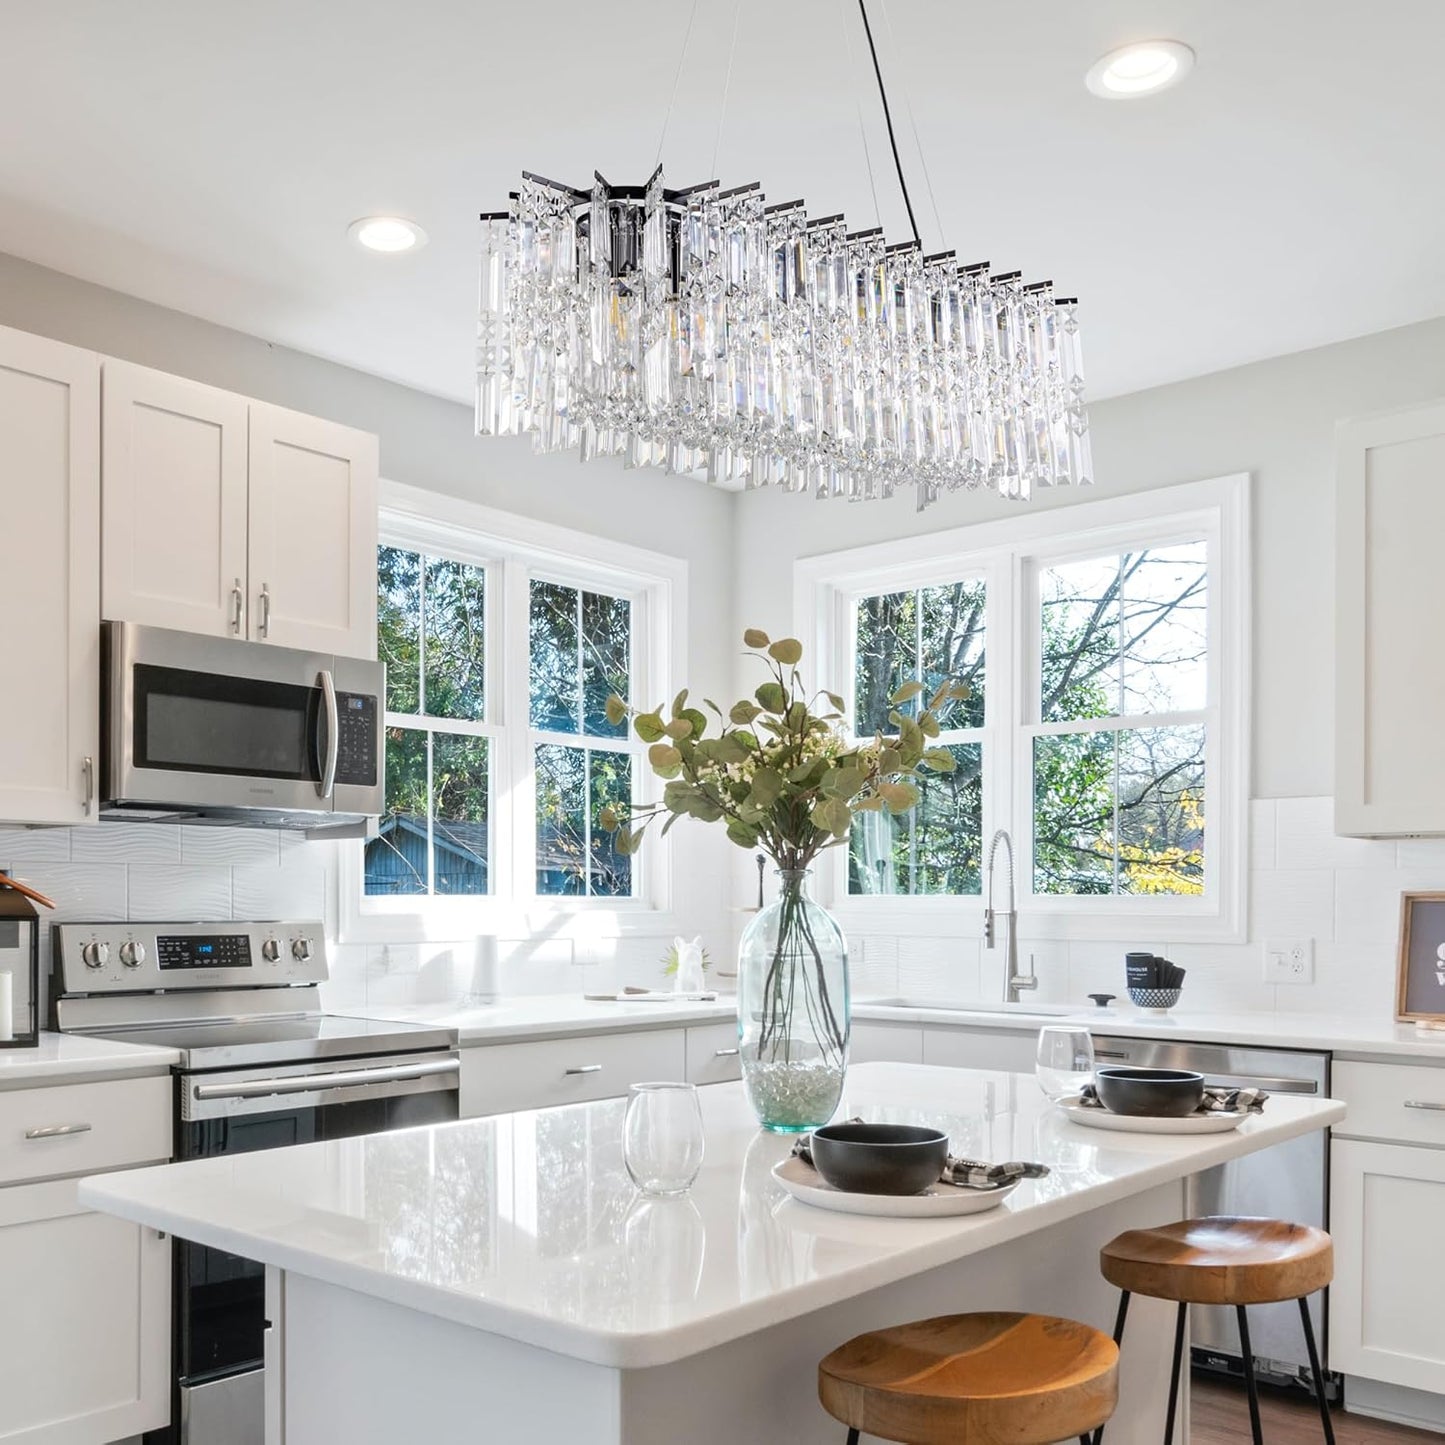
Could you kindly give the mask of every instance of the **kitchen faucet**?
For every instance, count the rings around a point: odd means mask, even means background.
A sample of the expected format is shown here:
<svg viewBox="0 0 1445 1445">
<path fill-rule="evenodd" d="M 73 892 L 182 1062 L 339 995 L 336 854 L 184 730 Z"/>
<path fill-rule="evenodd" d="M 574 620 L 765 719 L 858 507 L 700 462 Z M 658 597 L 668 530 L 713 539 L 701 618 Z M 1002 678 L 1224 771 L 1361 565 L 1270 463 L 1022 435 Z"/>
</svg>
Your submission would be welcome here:
<svg viewBox="0 0 1445 1445">
<path fill-rule="evenodd" d="M 1006 830 L 997 829 L 990 842 L 986 865 L 987 887 L 984 920 L 984 939 L 986 947 L 991 950 L 995 947 L 995 910 L 993 904 L 994 863 L 999 844 L 1003 843 L 1007 858 L 1008 906 L 1004 916 L 1007 931 L 1005 989 L 1004 993 L 1005 1003 L 1019 1003 L 1021 991 L 1038 989 L 1038 980 L 1036 974 L 1022 975 L 1018 971 L 1016 893 L 1014 851 L 1011 838 Z"/>
</svg>

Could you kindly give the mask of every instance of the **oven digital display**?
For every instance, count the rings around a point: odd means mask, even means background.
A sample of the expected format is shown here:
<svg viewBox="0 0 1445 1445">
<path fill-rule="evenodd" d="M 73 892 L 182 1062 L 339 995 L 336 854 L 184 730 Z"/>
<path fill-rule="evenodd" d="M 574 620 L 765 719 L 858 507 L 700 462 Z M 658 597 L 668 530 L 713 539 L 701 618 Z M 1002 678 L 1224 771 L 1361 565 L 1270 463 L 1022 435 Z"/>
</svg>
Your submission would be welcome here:
<svg viewBox="0 0 1445 1445">
<path fill-rule="evenodd" d="M 226 935 L 220 934 L 208 936 L 186 936 L 162 935 L 157 937 L 158 966 L 161 970 L 221 968 L 247 968 L 252 965 L 250 937 L 245 934 Z"/>
</svg>

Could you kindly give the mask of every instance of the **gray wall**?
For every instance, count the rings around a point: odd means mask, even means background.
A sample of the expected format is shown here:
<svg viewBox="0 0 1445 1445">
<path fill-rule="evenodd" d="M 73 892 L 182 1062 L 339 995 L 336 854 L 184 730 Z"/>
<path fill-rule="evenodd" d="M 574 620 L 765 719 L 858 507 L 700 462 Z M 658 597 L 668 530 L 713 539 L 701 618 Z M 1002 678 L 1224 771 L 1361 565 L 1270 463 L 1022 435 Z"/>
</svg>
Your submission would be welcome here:
<svg viewBox="0 0 1445 1445">
<path fill-rule="evenodd" d="M 1045 494 L 1041 506 L 1072 506 L 1100 497 L 1246 470 L 1253 475 L 1253 760 L 1251 797 L 1321 796 L 1333 792 L 1333 563 L 1334 429 L 1337 419 L 1445 396 L 1445 318 L 1095 403 L 1091 408 L 1096 486 Z M 920 516 L 908 497 L 858 505 L 807 501 L 768 491 L 743 496 L 737 518 L 736 626 L 755 625 L 776 633 L 791 627 L 791 564 L 798 557 L 1011 515 L 1011 505 L 989 495 L 951 495 Z"/>
</svg>

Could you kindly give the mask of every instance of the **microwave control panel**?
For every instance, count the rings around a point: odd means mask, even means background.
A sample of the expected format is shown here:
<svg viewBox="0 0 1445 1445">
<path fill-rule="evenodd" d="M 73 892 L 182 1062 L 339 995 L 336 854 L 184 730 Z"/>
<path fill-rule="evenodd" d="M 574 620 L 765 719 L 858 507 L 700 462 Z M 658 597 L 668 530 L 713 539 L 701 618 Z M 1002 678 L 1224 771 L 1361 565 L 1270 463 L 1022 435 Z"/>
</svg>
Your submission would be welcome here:
<svg viewBox="0 0 1445 1445">
<path fill-rule="evenodd" d="M 375 695 L 337 691 L 338 730 L 339 736 L 335 783 L 374 787 L 378 780 L 378 737 L 380 725 L 379 700 Z"/>
</svg>

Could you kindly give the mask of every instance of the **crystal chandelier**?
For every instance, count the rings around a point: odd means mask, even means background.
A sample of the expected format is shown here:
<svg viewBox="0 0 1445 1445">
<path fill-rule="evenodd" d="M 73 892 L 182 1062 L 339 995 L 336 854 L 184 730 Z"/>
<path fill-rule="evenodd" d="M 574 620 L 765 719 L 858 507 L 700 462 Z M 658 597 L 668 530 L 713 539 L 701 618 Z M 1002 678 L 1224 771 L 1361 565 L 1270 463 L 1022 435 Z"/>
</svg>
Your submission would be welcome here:
<svg viewBox="0 0 1445 1445">
<path fill-rule="evenodd" d="M 918 239 L 887 246 L 879 229 L 850 232 L 841 215 L 809 220 L 801 201 L 768 206 L 759 186 L 667 188 L 660 167 L 645 185 L 616 186 L 598 176 L 588 191 L 526 173 L 506 212 L 484 214 L 477 364 L 477 432 L 482 435 L 532 434 L 537 451 L 579 448 L 583 459 L 606 454 L 733 486 L 773 485 L 822 497 L 879 498 L 913 485 L 920 510 L 947 490 L 984 487 L 1024 500 L 1037 488 L 1092 480 L 1076 301 L 1053 296 L 1051 282 L 1025 284 L 1018 273 L 991 274 L 987 264 L 959 266 L 952 252 L 925 256 Z"/>
</svg>

